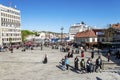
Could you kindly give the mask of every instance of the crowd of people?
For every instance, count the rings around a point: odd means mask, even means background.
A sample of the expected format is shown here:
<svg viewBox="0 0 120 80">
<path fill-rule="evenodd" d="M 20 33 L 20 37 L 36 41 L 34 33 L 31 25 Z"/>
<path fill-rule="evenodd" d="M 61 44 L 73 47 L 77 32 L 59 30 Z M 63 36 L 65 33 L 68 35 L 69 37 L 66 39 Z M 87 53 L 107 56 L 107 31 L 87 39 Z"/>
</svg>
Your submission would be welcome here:
<svg viewBox="0 0 120 80">
<path fill-rule="evenodd" d="M 67 55 L 65 54 L 62 59 L 61 62 L 61 66 L 62 70 L 69 70 L 70 67 L 72 66 L 72 67 L 72 68 L 76 71 L 81 71 L 82 73 L 87 72 L 89 73 L 94 72 L 99 72 L 97 71 L 102 69 L 102 61 L 101 56 L 102 55 L 98 54 L 98 57 L 95 61 L 94 57 L 95 53 L 94 47 L 90 48 L 91 52 L 90 51 L 91 55 L 92 56 L 86 57 L 85 51 L 86 53 L 87 49 L 87 48 L 82 46 L 70 45 L 67 43 L 61 44 L 63 45 L 57 44 L 46 44 L 48 43 L 44 44 L 46 45 L 40 44 L 36 46 L 30 45 L 31 46 L 25 45 L 20 46 L 21 49 L 22 47 L 22 50 L 20 51 L 24 52 L 29 49 L 32 50 L 34 50 L 35 47 L 40 47 L 40 50 L 43 50 L 43 46 L 47 47 L 51 47 L 51 49 L 57 49 L 61 51 L 59 52 L 63 52 L 67 53 Z M 115 58 L 116 60 L 120 60 L 120 51 L 117 51 L 115 54 Z M 8 46 L 10 47 L 5 47 L 3 48 L 7 50 L 8 49 L 12 54 L 14 49 L 14 47 L 12 46 Z M 110 51 L 108 51 L 106 56 L 108 60 L 108 62 L 110 61 L 111 57 L 112 56 Z M 45 57 L 43 61 L 44 64 L 48 63 L 47 53 L 46 55 L 45 53 Z M 72 60 L 74 59 L 73 63 L 74 62 L 74 66 L 73 66 L 72 65 L 73 65 L 72 63 L 71 65 L 69 59 L 70 60 L 72 58 Z M 15 49 L 19 49 L 19 47 L 15 47 L 17 48 Z M 99 50 L 98 53 L 100 53 Z M 1 50 L 1 46 L 0 48 Z"/>
<path fill-rule="evenodd" d="M 95 52 L 94 47 L 90 48 L 89 48 L 91 56 L 87 57 L 84 55 L 86 55 L 85 53 L 88 49 L 86 48 L 85 48 L 81 46 L 76 46 L 78 47 L 71 45 L 65 44 L 60 46 L 60 51 L 63 52 L 67 52 L 68 54 L 63 57 L 61 61 L 62 67 L 61 66 L 62 70 L 69 70 L 69 66 L 70 68 L 72 64 L 73 65 L 72 63 L 71 65 L 69 60 L 72 58 L 74 58 L 74 66 L 71 67 L 76 71 L 81 71 L 82 73 L 87 72 L 87 73 L 96 72 L 101 72 L 102 68 L 102 63 L 103 63 L 102 61 L 101 54 L 98 48 L 98 51 L 96 51 L 98 55 L 98 57 L 95 61 Z M 108 63 L 111 59 L 110 58 L 112 55 L 109 53 L 105 53 L 108 54 L 104 57 L 108 58 Z M 120 59 L 120 53 L 119 51 L 116 53 L 115 54 L 116 59 Z M 73 55 L 76 54 L 80 56 Z M 55 46 L 57 46 L 56 44 Z M 74 57 L 75 56 L 77 57 Z"/>
<path fill-rule="evenodd" d="M 85 59 L 86 58 L 78 58 L 81 56 L 76 56 L 74 59 L 74 64 L 73 69 L 76 71 L 81 71 L 83 73 L 88 72 L 89 73 L 94 72 L 98 72 L 99 69 L 99 71 L 102 70 L 102 61 L 101 56 L 98 56 L 98 57 L 95 62 L 96 63 L 92 62 L 92 58 L 88 58 L 86 62 Z M 72 57 L 64 56 L 66 57 L 62 58 L 61 62 L 62 66 L 61 65 L 62 70 L 68 70 L 71 66 L 71 65 L 69 61 L 70 58 L 74 58 Z M 81 60 L 80 61 L 80 59 L 81 59 Z"/>
</svg>

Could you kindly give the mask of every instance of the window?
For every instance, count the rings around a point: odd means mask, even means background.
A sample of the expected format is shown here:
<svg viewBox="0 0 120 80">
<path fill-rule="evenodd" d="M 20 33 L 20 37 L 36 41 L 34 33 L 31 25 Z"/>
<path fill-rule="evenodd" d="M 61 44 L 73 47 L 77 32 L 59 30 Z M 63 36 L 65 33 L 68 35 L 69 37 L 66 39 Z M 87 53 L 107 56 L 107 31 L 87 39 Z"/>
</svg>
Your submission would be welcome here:
<svg viewBox="0 0 120 80">
<path fill-rule="evenodd" d="M 4 39 L 1 40 L 4 41 Z"/>
<path fill-rule="evenodd" d="M 100 39 L 98 37 L 97 41 L 100 42 Z"/>
<path fill-rule="evenodd" d="M 92 38 L 92 42 L 95 42 L 95 38 Z"/>
<path fill-rule="evenodd" d="M 8 41 L 9 41 L 8 37 L 7 40 Z"/>
</svg>

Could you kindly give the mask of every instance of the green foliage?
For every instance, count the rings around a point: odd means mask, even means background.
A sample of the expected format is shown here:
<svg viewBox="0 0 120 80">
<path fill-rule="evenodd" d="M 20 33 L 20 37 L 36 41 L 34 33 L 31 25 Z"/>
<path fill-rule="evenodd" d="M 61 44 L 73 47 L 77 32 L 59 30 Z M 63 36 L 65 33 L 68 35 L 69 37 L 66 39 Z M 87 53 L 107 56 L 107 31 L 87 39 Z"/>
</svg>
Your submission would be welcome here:
<svg viewBox="0 0 120 80">
<path fill-rule="evenodd" d="M 36 35 L 34 36 L 39 36 L 38 32 L 33 33 Z"/>
<path fill-rule="evenodd" d="M 28 30 L 23 30 L 21 31 L 22 37 L 22 41 L 24 42 L 26 37 L 30 35 L 34 35 L 35 33 Z"/>
</svg>

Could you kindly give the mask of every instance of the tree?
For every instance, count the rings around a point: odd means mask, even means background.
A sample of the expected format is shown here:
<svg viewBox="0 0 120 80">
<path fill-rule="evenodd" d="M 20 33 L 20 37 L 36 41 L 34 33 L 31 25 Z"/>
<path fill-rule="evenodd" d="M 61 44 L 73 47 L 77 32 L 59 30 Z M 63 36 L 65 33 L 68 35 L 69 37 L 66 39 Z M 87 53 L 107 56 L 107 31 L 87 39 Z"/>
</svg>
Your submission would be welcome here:
<svg viewBox="0 0 120 80">
<path fill-rule="evenodd" d="M 22 37 L 22 42 L 24 42 L 26 37 L 30 35 L 36 34 L 35 33 L 28 30 L 23 30 L 21 31 Z"/>
<path fill-rule="evenodd" d="M 85 24 L 82 20 L 81 24 Z"/>
<path fill-rule="evenodd" d="M 38 32 L 33 33 L 36 35 L 34 36 L 39 36 Z"/>
</svg>

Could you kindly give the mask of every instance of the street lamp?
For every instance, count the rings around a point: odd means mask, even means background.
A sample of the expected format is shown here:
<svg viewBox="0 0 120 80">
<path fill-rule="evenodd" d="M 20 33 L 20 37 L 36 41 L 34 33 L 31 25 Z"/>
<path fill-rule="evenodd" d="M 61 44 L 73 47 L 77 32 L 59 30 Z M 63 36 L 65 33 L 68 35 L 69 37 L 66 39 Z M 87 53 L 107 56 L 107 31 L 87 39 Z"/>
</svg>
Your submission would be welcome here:
<svg viewBox="0 0 120 80">
<path fill-rule="evenodd" d="M 61 41 L 62 43 L 63 35 L 63 29 L 65 28 L 61 27 Z"/>
</svg>

